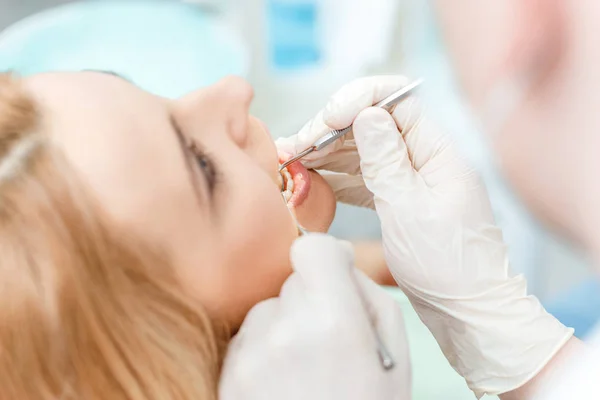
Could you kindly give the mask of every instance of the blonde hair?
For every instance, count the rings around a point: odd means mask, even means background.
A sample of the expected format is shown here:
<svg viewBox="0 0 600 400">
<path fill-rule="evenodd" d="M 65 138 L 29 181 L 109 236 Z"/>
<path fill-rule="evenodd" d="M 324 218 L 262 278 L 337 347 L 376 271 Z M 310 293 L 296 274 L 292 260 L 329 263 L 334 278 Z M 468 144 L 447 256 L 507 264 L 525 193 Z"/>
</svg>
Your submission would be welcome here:
<svg viewBox="0 0 600 400">
<path fill-rule="evenodd" d="M 209 319 L 199 304 L 182 291 L 167 258 L 112 227 L 61 153 L 42 132 L 42 119 L 35 103 L 24 91 L 19 80 L 6 74 L 0 74 L 0 399 L 120 400 L 217 399 L 220 364 L 228 335 Z"/>
</svg>

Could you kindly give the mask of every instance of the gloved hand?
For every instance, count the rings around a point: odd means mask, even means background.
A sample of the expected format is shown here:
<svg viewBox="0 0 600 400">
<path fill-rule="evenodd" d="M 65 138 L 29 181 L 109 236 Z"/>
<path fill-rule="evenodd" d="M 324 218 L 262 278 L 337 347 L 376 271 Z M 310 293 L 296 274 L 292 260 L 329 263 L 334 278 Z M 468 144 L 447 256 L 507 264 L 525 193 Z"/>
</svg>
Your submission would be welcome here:
<svg viewBox="0 0 600 400">
<path fill-rule="evenodd" d="M 336 128 L 354 123 L 354 139 L 360 159 L 360 169 L 366 186 L 374 195 L 374 201 L 382 226 L 383 242 L 387 263 L 399 285 L 407 295 L 422 320 L 432 332 L 452 366 L 463 376 L 476 395 L 505 393 L 521 386 L 536 375 L 574 333 L 565 327 L 545 311 L 537 299 L 526 294 L 526 282 L 523 276 L 511 274 L 501 232 L 495 225 L 486 191 L 477 173 L 469 167 L 454 146 L 450 136 L 423 117 L 418 100 L 413 96 L 397 106 L 392 115 L 370 106 L 409 82 L 401 77 L 377 77 L 357 81 L 347 86 L 335 95 L 323 114 L 309 125 L 317 127 L 324 121 Z M 348 140 L 324 152 L 315 153 L 307 164 L 327 169 L 333 163 L 336 171 L 355 173 L 358 169 L 356 158 L 346 156 Z M 297 149 L 319 136 L 316 129 L 307 128 L 294 139 Z M 360 199 L 360 189 L 353 189 L 353 199 Z"/>
<path fill-rule="evenodd" d="M 292 136 L 276 139 L 276 145 L 279 151 L 293 155 L 305 149 L 332 129 L 342 129 L 350 125 L 359 112 L 366 108 L 365 104 L 372 105 L 382 100 L 395 91 L 412 81 L 404 77 L 398 75 L 362 78 L 344 87 L 331 97 L 326 107 L 314 118 L 305 124 L 298 134 Z M 317 152 L 313 152 L 302 159 L 302 163 L 308 168 L 318 170 L 332 188 L 339 202 L 363 207 L 374 208 L 373 195 L 365 186 L 361 173 L 359 156 L 353 134 L 349 133 L 344 136 L 334 143 Z"/>
<path fill-rule="evenodd" d="M 398 304 L 384 291 L 354 268 L 353 252 L 349 244 L 321 234 L 310 234 L 297 240 L 291 251 L 291 259 L 295 271 L 282 288 L 280 296 L 260 303 L 251 310 L 238 333 L 229 346 L 220 381 L 220 400 L 260 399 L 264 400 L 351 399 L 410 399 L 411 388 L 409 358 L 402 314 Z M 376 318 L 379 332 L 397 364 L 392 370 L 385 371 L 380 364 L 373 333 L 356 287 L 360 287 Z"/>
</svg>

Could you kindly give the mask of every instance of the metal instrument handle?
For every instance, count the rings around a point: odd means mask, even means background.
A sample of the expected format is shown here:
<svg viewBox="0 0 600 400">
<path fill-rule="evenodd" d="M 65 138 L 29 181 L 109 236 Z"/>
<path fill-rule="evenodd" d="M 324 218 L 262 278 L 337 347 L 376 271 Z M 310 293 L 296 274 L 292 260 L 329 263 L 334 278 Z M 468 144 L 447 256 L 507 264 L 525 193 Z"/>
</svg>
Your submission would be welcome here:
<svg viewBox="0 0 600 400">
<path fill-rule="evenodd" d="M 319 151 L 330 144 L 334 142 L 341 137 L 352 131 L 352 126 L 350 126 L 340 130 L 333 130 L 328 133 L 316 141 L 313 145 L 315 151 Z"/>
<path fill-rule="evenodd" d="M 396 105 L 406 98 L 410 93 L 422 83 L 424 79 L 418 79 L 413 82 L 405 86 L 384 99 L 372 106 L 383 109 L 390 113 L 392 113 Z M 322 149 L 348 133 L 352 132 L 352 125 L 343 129 L 337 130 L 332 130 L 312 144 L 314 151 L 318 151 Z"/>
</svg>

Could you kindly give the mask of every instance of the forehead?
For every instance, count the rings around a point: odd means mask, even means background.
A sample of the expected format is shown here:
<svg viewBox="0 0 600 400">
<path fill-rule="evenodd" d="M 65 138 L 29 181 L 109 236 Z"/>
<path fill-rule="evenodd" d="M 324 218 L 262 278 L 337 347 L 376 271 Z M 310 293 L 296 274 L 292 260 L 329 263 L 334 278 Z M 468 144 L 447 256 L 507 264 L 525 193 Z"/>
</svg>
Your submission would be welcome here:
<svg viewBox="0 0 600 400">
<path fill-rule="evenodd" d="M 37 75 L 26 80 L 26 84 L 41 107 L 44 128 L 65 152 L 68 158 L 77 165 L 86 160 L 85 165 L 96 161 L 105 168 L 109 168 L 113 165 L 120 169 L 135 163 L 150 152 L 175 144 L 174 138 L 168 135 L 171 129 L 167 101 L 149 94 L 120 78 L 102 73 L 54 73 Z"/>
<path fill-rule="evenodd" d="M 101 73 L 86 72 L 82 73 L 57 73 L 36 75 L 26 80 L 26 86 L 40 105 L 44 130 L 64 152 L 67 158 L 100 200 L 102 204 L 120 219 L 133 217 L 138 212 L 152 206 L 148 202 L 166 200 L 160 197 L 171 189 L 191 190 L 186 179 L 185 166 L 176 135 L 171 126 L 168 101 L 143 91 L 121 78 Z"/>
<path fill-rule="evenodd" d="M 85 125 L 89 134 L 81 132 L 81 135 L 93 136 L 95 132 L 101 131 L 105 134 L 109 134 L 106 128 L 116 130 L 115 135 L 134 126 L 144 126 L 147 121 L 151 123 L 163 120 L 168 121 L 165 117 L 168 113 L 167 101 L 143 91 L 123 79 L 113 75 L 93 72 L 84 72 L 80 73 L 56 73 L 40 74 L 26 79 L 26 85 L 41 105 L 47 128 L 62 128 L 53 133 L 59 141 L 63 135 L 68 135 L 72 133 L 70 128 L 78 128 Z"/>
</svg>

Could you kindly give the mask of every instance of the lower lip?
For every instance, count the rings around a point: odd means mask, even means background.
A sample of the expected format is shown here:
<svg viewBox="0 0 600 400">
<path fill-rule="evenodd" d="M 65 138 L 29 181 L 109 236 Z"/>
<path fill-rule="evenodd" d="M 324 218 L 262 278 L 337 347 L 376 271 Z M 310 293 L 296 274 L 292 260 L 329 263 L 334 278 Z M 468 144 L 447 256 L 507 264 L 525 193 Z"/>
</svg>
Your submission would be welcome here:
<svg viewBox="0 0 600 400">
<path fill-rule="evenodd" d="M 308 170 L 299 162 L 294 162 L 287 167 L 294 183 L 294 189 L 292 193 L 292 196 L 288 202 L 291 207 L 299 207 L 306 199 L 310 190 L 311 184 L 311 179 Z M 292 157 L 291 155 L 283 154 L 279 154 L 279 162 L 283 163 Z"/>
</svg>

